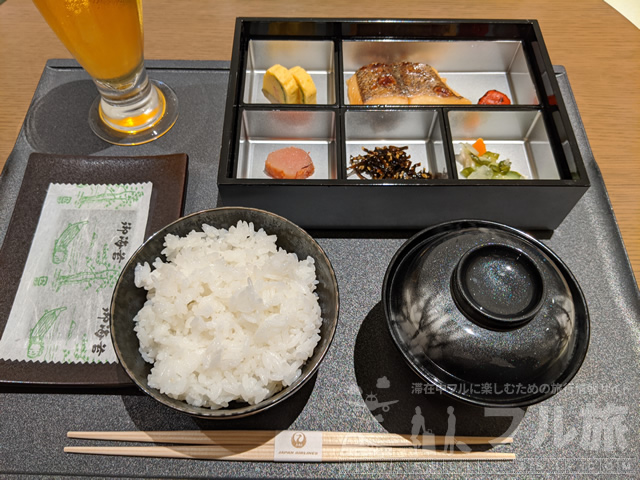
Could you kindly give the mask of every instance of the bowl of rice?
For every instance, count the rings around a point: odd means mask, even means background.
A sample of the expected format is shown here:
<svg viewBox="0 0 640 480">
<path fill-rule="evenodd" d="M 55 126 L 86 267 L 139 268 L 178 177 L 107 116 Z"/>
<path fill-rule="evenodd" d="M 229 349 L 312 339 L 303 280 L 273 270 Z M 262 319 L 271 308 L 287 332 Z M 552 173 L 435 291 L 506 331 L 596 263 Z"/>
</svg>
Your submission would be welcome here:
<svg viewBox="0 0 640 480">
<path fill-rule="evenodd" d="M 204 418 L 238 418 L 266 410 L 288 398 L 315 374 L 331 343 L 337 324 L 339 305 L 337 281 L 331 263 L 318 243 L 302 229 L 283 217 L 258 209 L 238 207 L 223 207 L 194 213 L 175 221 L 153 235 L 134 253 L 125 266 L 114 289 L 111 305 L 111 337 L 120 364 L 136 385 L 159 402 L 181 412 Z"/>
</svg>

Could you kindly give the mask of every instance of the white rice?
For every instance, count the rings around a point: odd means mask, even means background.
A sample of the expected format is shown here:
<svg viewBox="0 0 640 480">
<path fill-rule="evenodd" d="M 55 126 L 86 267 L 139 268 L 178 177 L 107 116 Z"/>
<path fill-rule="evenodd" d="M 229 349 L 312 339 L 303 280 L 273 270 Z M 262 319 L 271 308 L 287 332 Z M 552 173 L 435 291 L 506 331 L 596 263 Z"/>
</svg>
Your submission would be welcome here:
<svg viewBox="0 0 640 480">
<path fill-rule="evenodd" d="M 321 312 L 315 288 L 317 282 L 313 257 L 298 261 L 297 256 L 276 247 L 276 235 L 267 235 L 263 229 L 256 231 L 253 224 L 241 221 L 227 230 L 202 225 L 203 232 L 191 231 L 185 238 L 167 234 L 162 253 L 168 258 L 166 263 L 157 257 L 151 269 L 148 263 L 136 265 L 135 286 L 148 290 L 147 301 L 134 319 L 142 357 L 153 365 L 148 381 L 149 385 L 172 397 L 196 406 L 205 406 L 214 409 L 225 407 L 234 400 L 256 404 L 294 382 L 301 372 L 301 367 L 311 355 L 320 338 Z"/>
</svg>

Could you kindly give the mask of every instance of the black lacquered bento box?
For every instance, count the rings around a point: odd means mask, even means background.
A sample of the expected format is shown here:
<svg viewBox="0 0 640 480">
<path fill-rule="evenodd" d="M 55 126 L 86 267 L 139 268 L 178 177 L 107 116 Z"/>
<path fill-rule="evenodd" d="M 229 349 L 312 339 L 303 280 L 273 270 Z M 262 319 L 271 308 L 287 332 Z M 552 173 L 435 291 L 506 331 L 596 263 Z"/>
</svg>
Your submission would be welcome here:
<svg viewBox="0 0 640 480">
<path fill-rule="evenodd" d="M 589 181 L 537 21 L 308 19 L 238 18 L 236 25 L 218 177 L 219 190 L 223 204 L 256 207 L 280 214 L 306 228 L 331 229 L 414 229 L 454 219 L 473 218 L 495 221 L 530 230 L 553 230 L 559 225 L 589 187 Z M 432 65 L 453 89 L 472 103 L 468 104 L 406 105 L 352 105 L 347 92 L 347 81 L 360 67 L 372 63 L 413 62 Z M 363 179 L 353 173 L 351 159 L 378 146 L 400 146 L 431 175 L 429 179 Z M 271 103 L 262 92 L 263 75 L 274 63 L 290 68 L 300 64 L 311 76 L 317 89 L 316 105 Z M 459 154 L 463 143 L 473 144 L 480 137 L 488 149 L 511 161 L 511 167 L 527 178 L 504 180 L 465 178 Z M 305 179 L 274 179 L 265 173 L 265 161 L 270 152 L 288 146 L 296 146 L 308 152 L 316 167 L 313 175 Z M 478 100 L 489 90 L 499 90 L 511 100 L 509 105 L 479 105 Z"/>
</svg>

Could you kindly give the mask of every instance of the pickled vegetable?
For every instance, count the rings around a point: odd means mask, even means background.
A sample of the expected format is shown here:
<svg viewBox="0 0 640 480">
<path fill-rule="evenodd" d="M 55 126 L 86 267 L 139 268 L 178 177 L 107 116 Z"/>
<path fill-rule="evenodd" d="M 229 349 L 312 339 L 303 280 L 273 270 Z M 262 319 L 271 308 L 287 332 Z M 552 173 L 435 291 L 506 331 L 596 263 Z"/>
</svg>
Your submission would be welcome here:
<svg viewBox="0 0 640 480">
<path fill-rule="evenodd" d="M 464 177 L 468 179 L 489 179 L 493 180 L 524 179 L 527 178 L 518 172 L 511 170 L 511 162 L 509 159 L 499 160 L 500 154 L 488 151 L 480 154 L 480 150 L 486 148 L 483 139 L 479 139 L 472 145 L 466 143 L 462 143 L 460 152 L 457 157 L 458 161 L 463 167 L 460 173 Z"/>
<path fill-rule="evenodd" d="M 510 105 L 511 103 L 510 99 L 503 93 L 499 91 L 495 90 L 489 90 L 482 96 L 478 102 L 478 104 L 493 105 Z"/>
</svg>

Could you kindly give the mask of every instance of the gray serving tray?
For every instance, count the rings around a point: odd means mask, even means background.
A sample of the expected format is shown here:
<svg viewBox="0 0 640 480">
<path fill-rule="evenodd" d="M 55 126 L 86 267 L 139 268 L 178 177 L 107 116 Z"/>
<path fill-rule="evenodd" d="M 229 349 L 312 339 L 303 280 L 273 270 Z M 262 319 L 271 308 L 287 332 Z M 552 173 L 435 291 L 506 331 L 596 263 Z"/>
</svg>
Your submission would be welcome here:
<svg viewBox="0 0 640 480">
<path fill-rule="evenodd" d="M 640 470 L 640 389 L 640 297 L 600 173 L 586 138 L 565 70 L 556 66 L 556 72 L 592 186 L 546 242 L 570 268 L 584 291 L 591 317 L 591 343 L 583 367 L 569 386 L 542 404 L 510 411 L 486 410 L 452 401 L 419 381 L 395 350 L 385 326 L 381 302 L 382 280 L 389 261 L 406 238 L 407 232 L 367 233 L 313 232 L 335 267 L 341 295 L 341 311 L 335 339 L 316 377 L 286 403 L 262 414 L 235 421 L 203 421 L 177 413 L 131 390 L 78 391 L 24 390 L 17 385 L 0 387 L 0 476 L 22 478 L 40 476 L 227 478 L 561 478 L 637 478 Z M 216 183 L 228 73 L 228 63 L 149 61 L 150 75 L 174 86 L 180 101 L 180 117 L 174 129 L 154 143 L 129 148 L 106 145 L 92 135 L 83 119 L 95 91 L 88 77 L 74 62 L 54 60 L 48 62 L 15 146 L 0 177 L 0 239 L 4 238 L 29 155 L 35 151 L 83 155 L 144 155 L 188 153 L 189 175 L 185 214 L 219 205 Z M 63 446 L 94 443 L 65 438 L 67 430 L 290 429 L 411 433 L 412 420 L 419 405 L 427 428 L 434 434 L 446 434 L 449 407 L 454 407 L 457 435 L 513 435 L 514 444 L 497 449 L 516 453 L 515 462 L 342 463 L 338 464 L 246 463 L 73 455 L 63 453 Z M 62 121 L 49 122 L 51 113 L 61 114 Z"/>
</svg>

